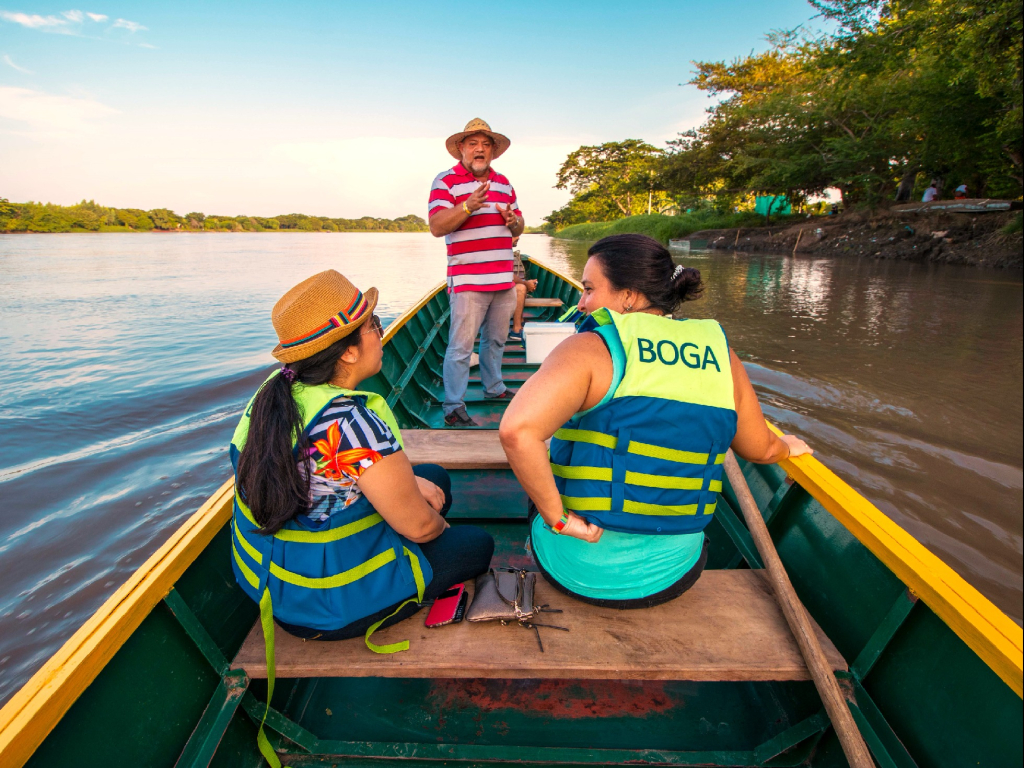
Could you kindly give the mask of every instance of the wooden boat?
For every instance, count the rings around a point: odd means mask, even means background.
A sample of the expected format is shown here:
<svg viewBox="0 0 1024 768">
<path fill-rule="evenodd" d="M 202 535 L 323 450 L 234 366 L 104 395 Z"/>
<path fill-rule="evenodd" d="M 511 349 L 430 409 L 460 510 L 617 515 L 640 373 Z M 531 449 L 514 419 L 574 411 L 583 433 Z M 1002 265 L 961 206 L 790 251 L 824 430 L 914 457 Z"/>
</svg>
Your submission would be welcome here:
<svg viewBox="0 0 1024 768">
<path fill-rule="evenodd" d="M 929 202 L 918 202 L 893 206 L 891 211 L 901 213 L 936 213 L 940 212 L 953 213 L 971 213 L 969 214 L 1000 212 L 1015 210 L 1021 210 L 1022 205 L 1020 201 L 989 199 L 955 199 L 951 200 L 937 200 Z"/>
<path fill-rule="evenodd" d="M 533 633 L 514 626 L 460 624 L 428 632 L 416 618 L 379 633 L 380 642 L 410 639 L 410 651 L 383 657 L 369 653 L 360 640 L 305 644 L 277 630 L 277 685 L 266 726 L 270 741 L 288 766 L 392 765 L 402 760 L 424 765 L 598 764 L 844 766 L 843 754 L 778 606 L 759 576 L 760 560 L 727 483 L 709 531 L 709 568 L 691 591 L 668 605 L 643 611 L 610 611 L 572 602 L 540 584 L 540 598 L 562 608 L 569 633 L 547 632 L 540 654 Z M 742 467 L 798 593 L 814 619 L 855 718 L 879 766 L 1017 766 L 1022 764 L 1022 628 L 813 457 L 803 457 L 777 465 Z M 255 733 L 266 706 L 266 672 L 256 606 L 236 586 L 229 563 L 232 486 L 229 480 L 128 580 L 0 711 L 0 766 L 260 766 Z M 367 384 L 392 403 L 413 461 L 437 461 L 451 468 L 457 501 L 450 518 L 487 526 L 497 542 L 496 562 L 527 567 L 532 563 L 524 547 L 526 500 L 495 438 L 503 404 L 483 400 L 478 379 L 471 384 L 468 409 L 485 429 L 445 432 L 439 403 L 449 304 L 441 285 L 388 328 L 382 372 Z M 579 297 L 579 284 L 533 261 L 528 272 L 540 282 L 530 317 L 551 319 Z M 531 375 L 520 346 L 506 347 L 505 377 L 512 386 Z"/>
</svg>

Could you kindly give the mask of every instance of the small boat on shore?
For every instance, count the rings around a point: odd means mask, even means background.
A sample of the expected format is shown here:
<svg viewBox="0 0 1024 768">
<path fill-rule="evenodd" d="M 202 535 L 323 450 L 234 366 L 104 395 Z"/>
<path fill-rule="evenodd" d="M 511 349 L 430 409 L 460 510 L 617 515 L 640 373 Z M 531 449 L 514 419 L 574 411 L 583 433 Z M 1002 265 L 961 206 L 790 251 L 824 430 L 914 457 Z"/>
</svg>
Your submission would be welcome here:
<svg viewBox="0 0 1024 768">
<path fill-rule="evenodd" d="M 668 604 L 641 611 L 614 611 L 571 601 L 538 579 L 538 601 L 565 610 L 558 621 L 571 631 L 546 633 L 541 654 L 534 634 L 514 626 L 464 623 L 427 631 L 416 617 L 374 635 L 378 643 L 409 639 L 409 651 L 382 657 L 369 652 L 361 639 L 331 643 L 305 642 L 276 631 L 276 685 L 268 703 L 267 668 L 258 608 L 237 585 L 231 568 L 233 485 L 230 478 L 128 579 L 0 710 L 1 766 L 262 766 L 255 735 L 265 713 L 268 741 L 286 766 L 371 766 L 407 762 L 422 766 L 601 765 L 842 766 L 846 760 L 787 622 L 761 574 L 762 562 L 727 479 L 707 533 L 710 541 L 707 569 L 692 590 Z M 879 766 L 1015 766 L 1024 763 L 1022 628 L 814 457 L 803 456 L 770 467 L 739 463 L 799 597 L 807 609 L 854 718 Z M 496 439 L 504 402 L 484 399 L 478 375 L 472 377 L 466 407 L 481 429 L 445 429 L 441 372 L 450 316 L 448 296 L 440 284 L 386 329 L 382 370 L 362 386 L 384 396 L 397 417 L 412 463 L 440 463 L 450 470 L 456 502 L 448 520 L 484 526 L 496 539 L 495 564 L 535 569 L 527 548 L 527 501 Z M 553 320 L 580 298 L 580 284 L 535 261 L 528 261 L 528 277 L 539 280 L 526 319 Z M 513 389 L 535 372 L 517 343 L 506 346 L 503 375 Z"/>
<path fill-rule="evenodd" d="M 972 214 L 1002 212 L 1022 209 L 1022 203 L 1018 201 L 991 199 L 955 199 L 951 200 L 937 200 L 929 202 L 918 202 L 893 206 L 890 211 L 898 213 L 968 213 Z"/>
</svg>

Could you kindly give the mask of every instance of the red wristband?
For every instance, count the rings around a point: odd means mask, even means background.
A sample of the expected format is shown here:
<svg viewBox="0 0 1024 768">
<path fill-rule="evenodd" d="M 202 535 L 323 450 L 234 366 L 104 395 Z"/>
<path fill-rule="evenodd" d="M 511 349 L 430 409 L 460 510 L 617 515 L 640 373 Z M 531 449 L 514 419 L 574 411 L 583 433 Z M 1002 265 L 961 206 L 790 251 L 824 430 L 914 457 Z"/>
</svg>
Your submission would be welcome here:
<svg viewBox="0 0 1024 768">
<path fill-rule="evenodd" d="M 553 532 L 559 535 L 565 527 L 568 522 L 568 517 L 567 512 L 563 511 L 561 518 L 551 527 Z"/>
</svg>

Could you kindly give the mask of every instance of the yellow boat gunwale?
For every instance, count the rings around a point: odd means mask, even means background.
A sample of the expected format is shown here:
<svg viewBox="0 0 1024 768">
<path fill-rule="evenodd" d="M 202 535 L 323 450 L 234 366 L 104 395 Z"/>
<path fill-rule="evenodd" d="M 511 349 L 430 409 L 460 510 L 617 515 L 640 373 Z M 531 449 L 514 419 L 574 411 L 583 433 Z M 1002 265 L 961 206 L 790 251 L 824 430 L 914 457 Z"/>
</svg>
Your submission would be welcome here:
<svg viewBox="0 0 1024 768">
<path fill-rule="evenodd" d="M 231 518 L 234 489 L 230 478 L 147 559 L 19 690 L 0 711 L 0 764 L 17 768 L 24 764 L 83 692 L 179 578 Z M 879 559 L 973 650 L 1020 697 L 1024 686 L 1024 630 L 935 555 L 813 456 L 803 456 L 780 462 L 780 466 Z M 388 327 L 385 343 L 443 288 L 442 282 Z M 582 290 L 580 283 L 537 261 L 531 262 Z M 781 431 L 769 422 L 769 428 L 781 435 Z"/>
</svg>

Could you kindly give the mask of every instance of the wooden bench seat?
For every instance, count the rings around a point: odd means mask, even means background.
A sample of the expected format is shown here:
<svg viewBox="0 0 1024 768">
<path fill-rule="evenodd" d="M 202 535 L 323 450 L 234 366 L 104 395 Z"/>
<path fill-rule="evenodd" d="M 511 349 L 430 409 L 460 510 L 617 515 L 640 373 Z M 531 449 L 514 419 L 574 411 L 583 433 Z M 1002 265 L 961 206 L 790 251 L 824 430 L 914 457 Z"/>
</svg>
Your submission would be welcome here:
<svg viewBox="0 0 1024 768">
<path fill-rule="evenodd" d="M 402 432 L 406 452 L 412 464 L 438 464 L 448 469 L 509 469 L 508 460 L 500 443 L 497 430 L 459 430 L 455 429 L 421 430 L 410 429 Z"/>
<path fill-rule="evenodd" d="M 561 307 L 564 303 L 561 299 L 553 298 L 526 297 L 524 306 L 528 308 L 533 307 Z"/>
<path fill-rule="evenodd" d="M 751 570 L 711 570 L 704 573 L 694 587 L 672 602 L 649 609 L 625 611 L 594 607 L 565 597 L 538 576 L 537 601 L 565 612 L 543 614 L 542 622 L 569 627 L 569 632 L 541 628 L 545 652 L 539 653 L 534 631 L 496 623 L 462 623 L 430 630 L 422 626 L 426 611 L 374 635 L 374 641 L 380 644 L 409 639 L 410 650 L 392 655 L 377 655 L 369 651 L 361 638 L 336 642 L 304 642 L 277 628 L 275 635 L 277 675 L 283 677 L 510 678 L 673 680 L 686 681 L 779 681 L 812 679 L 782 613 L 762 576 Z M 257 621 L 232 664 L 254 678 L 266 677 L 264 647 L 261 628 Z M 818 636 L 834 669 L 845 670 L 847 664 L 820 629 Z"/>
</svg>

